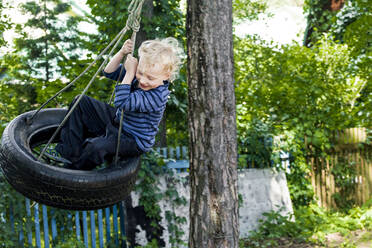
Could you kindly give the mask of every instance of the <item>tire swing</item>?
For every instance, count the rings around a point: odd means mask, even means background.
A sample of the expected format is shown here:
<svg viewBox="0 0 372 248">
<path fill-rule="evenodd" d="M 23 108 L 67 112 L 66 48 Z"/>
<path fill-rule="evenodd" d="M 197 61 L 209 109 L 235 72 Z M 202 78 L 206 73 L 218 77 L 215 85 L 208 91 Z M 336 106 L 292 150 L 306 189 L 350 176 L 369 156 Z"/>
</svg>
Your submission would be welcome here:
<svg viewBox="0 0 372 248">
<path fill-rule="evenodd" d="M 144 0 L 133 0 L 129 6 L 129 15 L 126 25 L 110 43 L 84 71 L 64 88 L 57 93 L 37 110 L 24 113 L 17 117 L 8 124 L 3 133 L 0 146 L 0 165 L 6 179 L 16 191 L 33 200 L 46 205 L 59 208 L 73 210 L 93 210 L 111 206 L 125 199 L 130 193 L 135 183 L 140 164 L 140 157 L 119 158 L 118 154 L 120 141 L 117 146 L 114 165 L 92 171 L 72 170 L 50 165 L 41 159 L 52 142 L 58 142 L 60 129 L 66 121 L 105 64 L 128 30 L 133 29 L 132 38 L 133 42 L 139 29 L 140 14 Z M 106 58 L 69 111 L 65 109 L 52 108 L 41 110 L 48 103 L 68 88 L 96 63 L 114 42 L 115 44 Z M 46 144 L 40 153 L 35 157 L 35 147 Z M 123 111 L 122 109 L 118 139 L 120 140 L 122 125 Z M 111 96 L 110 103 L 112 102 L 114 91 Z"/>
</svg>

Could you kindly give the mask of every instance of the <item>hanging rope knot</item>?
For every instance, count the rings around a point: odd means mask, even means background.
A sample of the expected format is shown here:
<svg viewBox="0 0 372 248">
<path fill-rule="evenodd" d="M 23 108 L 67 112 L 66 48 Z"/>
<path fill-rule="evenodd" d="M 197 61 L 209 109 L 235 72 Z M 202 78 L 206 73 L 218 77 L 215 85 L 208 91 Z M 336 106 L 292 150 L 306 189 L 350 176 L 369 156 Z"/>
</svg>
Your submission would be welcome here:
<svg viewBox="0 0 372 248">
<path fill-rule="evenodd" d="M 142 8 L 142 6 L 144 2 L 144 0 L 133 0 L 130 4 L 128 8 L 129 15 L 127 20 L 126 25 L 127 26 L 133 30 L 134 32 L 138 32 L 140 28 L 140 20 L 141 20 L 140 16 Z"/>
<path fill-rule="evenodd" d="M 128 27 L 134 31 L 132 32 L 138 32 L 140 28 L 140 17 L 139 19 L 135 19 L 131 20 L 132 21 L 128 24 L 127 22 Z M 128 20 L 129 22 L 129 19 Z"/>
</svg>

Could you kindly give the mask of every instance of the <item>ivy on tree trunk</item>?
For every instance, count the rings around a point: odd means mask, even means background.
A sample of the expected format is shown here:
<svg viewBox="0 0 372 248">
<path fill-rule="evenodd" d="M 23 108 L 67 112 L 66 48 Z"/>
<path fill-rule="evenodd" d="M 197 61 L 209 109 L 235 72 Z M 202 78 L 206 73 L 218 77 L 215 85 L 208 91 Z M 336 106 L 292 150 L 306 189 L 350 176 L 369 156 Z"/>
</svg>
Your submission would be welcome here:
<svg viewBox="0 0 372 248">
<path fill-rule="evenodd" d="M 215 248 L 222 247 L 231 248 L 238 247 L 239 235 L 237 183 L 237 152 L 233 61 L 232 22 L 232 1 L 224 0 L 209 0 L 203 1 L 187 0 L 187 19 L 186 23 L 187 35 L 188 63 L 189 126 L 190 134 L 190 181 L 191 185 L 190 226 L 189 247 L 194 248 L 211 247 Z"/>
<path fill-rule="evenodd" d="M 307 25 L 306 30 L 304 36 L 304 41 L 303 45 L 309 47 L 313 45 L 319 39 L 321 34 L 330 30 L 332 19 L 337 12 L 344 6 L 345 0 L 306 0 L 304 9 L 307 14 Z"/>
</svg>

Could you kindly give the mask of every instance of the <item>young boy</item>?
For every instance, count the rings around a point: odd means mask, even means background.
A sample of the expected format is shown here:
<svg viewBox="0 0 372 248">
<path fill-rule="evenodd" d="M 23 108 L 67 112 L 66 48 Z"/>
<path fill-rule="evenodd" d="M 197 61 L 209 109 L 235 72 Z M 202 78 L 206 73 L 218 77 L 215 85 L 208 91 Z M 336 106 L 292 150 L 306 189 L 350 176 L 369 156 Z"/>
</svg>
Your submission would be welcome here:
<svg viewBox="0 0 372 248">
<path fill-rule="evenodd" d="M 154 145 L 156 133 L 167 103 L 169 92 L 168 88 L 169 82 L 176 78 L 181 64 L 181 58 L 182 50 L 175 38 L 167 38 L 160 40 L 151 40 L 143 42 L 139 49 L 139 61 L 130 54 L 133 49 L 133 42 L 127 39 L 119 52 L 115 55 L 104 69 L 103 74 L 108 78 L 115 80 L 119 79 L 121 83 L 116 86 L 115 91 L 114 107 L 87 96 L 83 96 L 81 100 L 61 130 L 61 142 L 56 146 L 56 150 L 66 159 L 72 162 L 69 164 L 65 164 L 65 168 L 85 170 L 90 170 L 107 160 L 111 162 L 116 152 L 117 139 L 121 110 L 124 109 L 123 124 L 120 145 L 119 156 L 138 156 L 147 151 Z M 122 66 L 120 62 L 125 55 L 127 57 L 121 77 L 119 77 Z M 76 101 L 77 96 L 70 106 Z"/>
</svg>

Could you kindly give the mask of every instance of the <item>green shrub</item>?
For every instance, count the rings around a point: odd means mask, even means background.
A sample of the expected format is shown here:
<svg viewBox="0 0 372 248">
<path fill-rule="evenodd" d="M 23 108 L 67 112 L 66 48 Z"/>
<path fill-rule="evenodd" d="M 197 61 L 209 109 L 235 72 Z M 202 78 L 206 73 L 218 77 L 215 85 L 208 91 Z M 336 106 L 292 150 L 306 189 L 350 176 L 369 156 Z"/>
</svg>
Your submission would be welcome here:
<svg viewBox="0 0 372 248">
<path fill-rule="evenodd" d="M 292 242 L 325 244 L 325 235 L 337 232 L 344 236 L 348 235 L 351 231 L 362 230 L 372 231 L 372 199 L 361 207 L 357 207 L 345 212 L 328 211 L 316 205 L 312 204 L 306 207 L 300 207 L 294 211 L 294 215 L 284 216 L 278 212 L 272 211 L 264 214 L 265 218 L 261 220 L 259 228 L 255 231 L 251 232 L 249 238 L 241 240 L 241 247 L 275 247 L 282 238 L 286 238 L 292 240 Z M 349 244 L 346 241 L 344 245 Z"/>
</svg>

